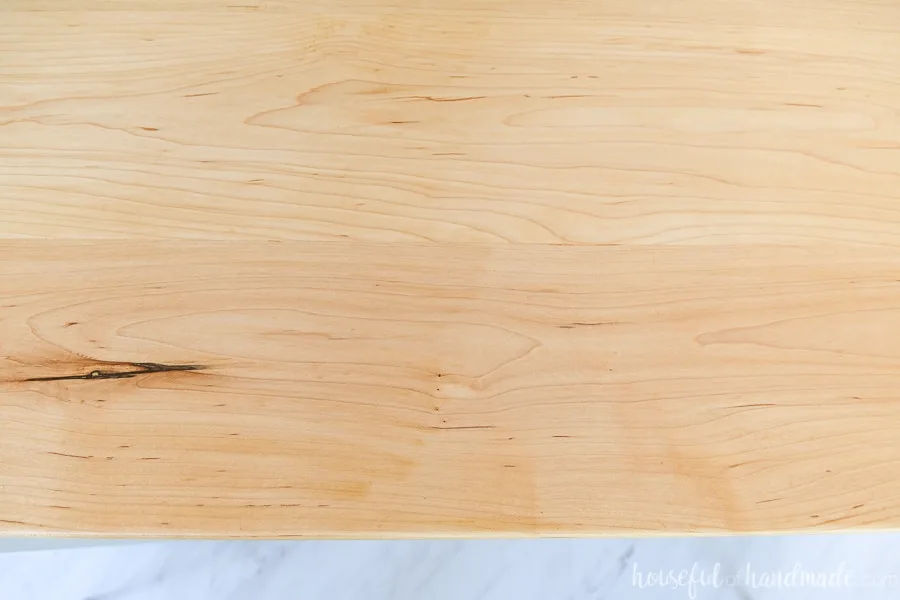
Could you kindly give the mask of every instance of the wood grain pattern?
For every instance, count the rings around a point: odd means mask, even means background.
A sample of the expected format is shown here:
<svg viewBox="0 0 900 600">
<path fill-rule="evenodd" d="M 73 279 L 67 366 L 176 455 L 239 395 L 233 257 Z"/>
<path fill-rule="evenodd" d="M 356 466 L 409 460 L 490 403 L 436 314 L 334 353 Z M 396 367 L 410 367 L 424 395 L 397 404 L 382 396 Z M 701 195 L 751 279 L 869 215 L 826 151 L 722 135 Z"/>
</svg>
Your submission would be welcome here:
<svg viewBox="0 0 900 600">
<path fill-rule="evenodd" d="M 893 254 L 730 248 L 712 254 L 701 248 L 419 247 L 349 243 L 117 243 L 9 242 L 0 245 L 4 281 L 1 372 L 0 504 L 8 532 L 59 531 L 82 533 L 277 536 L 581 534 L 635 531 L 751 531 L 896 525 L 900 500 L 897 398 L 900 352 L 900 263 Z M 134 363 L 197 365 L 199 370 L 134 374 Z M 36 380 L 98 373 L 132 372 L 133 377 Z"/>
<path fill-rule="evenodd" d="M 889 0 L 655 1 L 361 0 L 0 0 L 0 534 L 210 537 L 382 537 L 794 531 L 900 527 L 900 486 L 893 470 L 900 458 L 900 117 L 900 5 Z"/>
<path fill-rule="evenodd" d="M 900 5 L 890 2 L 788 0 L 774 8 L 757 2 L 604 2 L 520 3 L 480 0 L 263 2 L 23 2 L 4 0 L 0 36 L 0 160 L 0 235 L 7 237 L 274 239 L 476 242 L 540 242 L 682 244 L 806 243 L 828 241 L 896 246 L 900 240 L 899 87 L 894 76 L 900 60 Z"/>
</svg>

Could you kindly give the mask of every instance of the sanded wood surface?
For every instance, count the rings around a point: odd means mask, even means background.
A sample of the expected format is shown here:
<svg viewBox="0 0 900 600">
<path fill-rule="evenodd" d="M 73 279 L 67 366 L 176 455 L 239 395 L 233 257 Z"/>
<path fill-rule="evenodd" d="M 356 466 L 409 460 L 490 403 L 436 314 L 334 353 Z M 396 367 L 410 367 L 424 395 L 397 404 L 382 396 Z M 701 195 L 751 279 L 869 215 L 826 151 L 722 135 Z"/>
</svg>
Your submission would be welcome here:
<svg viewBox="0 0 900 600">
<path fill-rule="evenodd" d="M 234 6 L 201 0 L 131 2 L 0 0 L 0 175 L 3 186 L 0 234 L 7 237 L 286 239 L 357 239 L 375 241 L 654 243 L 732 244 L 836 241 L 897 246 L 900 242 L 899 118 L 900 4 L 843 0 L 732 1 L 568 0 L 557 2 L 474 0 L 290 1 Z"/>
<path fill-rule="evenodd" d="M 889 1 L 679 2 L 624 1 L 328 0 L 228 3 L 223 0 L 0 0 L 0 534 L 209 537 L 576 535 L 817 530 L 900 526 L 900 244 L 900 5 Z"/>
</svg>

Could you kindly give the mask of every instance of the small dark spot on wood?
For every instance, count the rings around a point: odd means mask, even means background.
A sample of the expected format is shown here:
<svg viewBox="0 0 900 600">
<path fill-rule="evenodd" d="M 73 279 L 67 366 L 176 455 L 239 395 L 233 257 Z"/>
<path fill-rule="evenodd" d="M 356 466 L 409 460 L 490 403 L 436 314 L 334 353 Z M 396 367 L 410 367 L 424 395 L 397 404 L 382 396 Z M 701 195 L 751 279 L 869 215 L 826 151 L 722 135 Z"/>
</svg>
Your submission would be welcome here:
<svg viewBox="0 0 900 600">
<path fill-rule="evenodd" d="M 171 525 L 170 524 L 169 522 L 161 522 L 160 525 L 167 526 Z"/>
<path fill-rule="evenodd" d="M 547 96 L 548 99 L 566 99 L 585 98 L 590 96 L 588 95 L 579 94 L 575 95 L 555 95 Z"/>
<path fill-rule="evenodd" d="M 74 321 L 69 321 L 71 322 L 67 322 L 64 326 L 68 328 L 69 327 L 74 326 L 79 324 L 78 322 Z"/>
<path fill-rule="evenodd" d="M 216 95 L 220 92 L 210 92 L 206 93 L 202 93 L 186 94 L 181 97 L 188 98 L 207 96 Z"/>
<path fill-rule="evenodd" d="M 757 504 L 764 504 L 773 502 L 781 500 L 781 498 L 773 498 L 775 499 L 770 499 L 759 501 L 758 500 Z"/>
<path fill-rule="evenodd" d="M 116 458 L 113 456 L 108 456 L 104 458 L 107 460 L 113 460 Z"/>
<path fill-rule="evenodd" d="M 420 122 L 421 121 L 411 120 L 407 120 L 405 121 L 390 121 L 390 124 L 416 124 Z"/>
<path fill-rule="evenodd" d="M 67 510 L 73 508 L 69 506 L 57 505 L 48 505 L 49 507 L 59 509 Z"/>
<path fill-rule="evenodd" d="M 852 509 L 854 510 L 862 508 L 866 505 L 863 504 L 854 505 Z"/>
<path fill-rule="evenodd" d="M 120 445 L 119 447 L 120 449 L 124 449 L 131 448 L 131 446 L 129 445 Z"/>
<path fill-rule="evenodd" d="M 437 373 L 437 377 L 440 378 L 444 376 L 444 374 L 442 373 Z"/>
<path fill-rule="evenodd" d="M 159 460 L 162 458 L 158 457 L 142 457 L 138 459 L 144 461 L 152 461 Z"/>
<path fill-rule="evenodd" d="M 248 180 L 248 182 L 246 183 L 253 184 L 261 183 L 265 180 L 264 179 L 256 178 L 258 179 L 254 179 Z"/>
<path fill-rule="evenodd" d="M 476 425 L 474 426 L 448 426 L 444 427 L 438 426 L 433 429 L 446 430 L 464 430 L 487 429 L 493 429 L 497 426 L 487 425 Z"/>
<path fill-rule="evenodd" d="M 330 505 L 328 504 L 318 504 L 317 507 L 321 508 L 330 507 Z"/>
<path fill-rule="evenodd" d="M 830 470 L 826 470 L 825 472 L 830 474 L 831 473 L 833 472 Z"/>
<path fill-rule="evenodd" d="M 241 434 L 237 433 L 230 433 L 227 435 L 232 436 L 238 436 Z"/>
<path fill-rule="evenodd" d="M 507 468 L 515 468 L 516 466 L 517 465 L 509 464 L 505 464 L 504 467 Z"/>
<path fill-rule="evenodd" d="M 752 49 L 743 49 L 739 48 L 734 51 L 739 54 L 750 55 L 761 55 L 766 54 L 766 50 Z"/>
<path fill-rule="evenodd" d="M 280 504 L 279 506 L 284 508 L 297 507 L 301 507 L 304 505 L 300 504 Z M 327 506 L 329 505 L 319 505 L 320 507 Z"/>
<path fill-rule="evenodd" d="M 219 407 L 225 407 L 228 405 L 224 403 L 220 403 L 222 404 L 217 404 L 214 406 Z"/>
<path fill-rule="evenodd" d="M 552 438 L 570 438 L 573 436 L 567 435 L 553 435 Z"/>
<path fill-rule="evenodd" d="M 509 436 L 508 441 L 511 441 L 515 439 L 514 437 L 510 437 Z"/>
<path fill-rule="evenodd" d="M 142 127 L 144 126 L 140 127 L 139 128 L 145 131 L 149 131 L 154 132 L 152 131 L 157 131 L 160 129 L 153 127 Z"/>
<path fill-rule="evenodd" d="M 573 325 L 559 325 L 558 328 L 565 329 L 573 329 L 576 327 Z"/>
<path fill-rule="evenodd" d="M 756 404 L 752 404 L 736 405 L 732 408 L 748 408 L 769 407 L 774 407 L 778 404 L 768 403 L 758 403 Z"/>
<path fill-rule="evenodd" d="M 819 518 L 819 515 L 811 515 L 810 518 Z"/>
</svg>

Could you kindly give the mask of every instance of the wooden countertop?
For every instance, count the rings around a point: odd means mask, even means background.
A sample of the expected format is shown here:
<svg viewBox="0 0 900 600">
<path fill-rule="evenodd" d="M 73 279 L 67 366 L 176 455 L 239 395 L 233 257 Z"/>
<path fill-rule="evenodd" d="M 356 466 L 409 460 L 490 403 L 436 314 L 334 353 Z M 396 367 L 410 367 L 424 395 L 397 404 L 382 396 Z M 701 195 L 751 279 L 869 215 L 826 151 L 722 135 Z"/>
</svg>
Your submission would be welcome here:
<svg viewBox="0 0 900 600">
<path fill-rule="evenodd" d="M 900 524 L 900 293 L 900 4 L 886 0 L 702 1 L 285 0 L 227 4 L 218 0 L 0 0 L 0 535 L 209 537 L 365 537 L 715 533 L 891 528 Z"/>
</svg>

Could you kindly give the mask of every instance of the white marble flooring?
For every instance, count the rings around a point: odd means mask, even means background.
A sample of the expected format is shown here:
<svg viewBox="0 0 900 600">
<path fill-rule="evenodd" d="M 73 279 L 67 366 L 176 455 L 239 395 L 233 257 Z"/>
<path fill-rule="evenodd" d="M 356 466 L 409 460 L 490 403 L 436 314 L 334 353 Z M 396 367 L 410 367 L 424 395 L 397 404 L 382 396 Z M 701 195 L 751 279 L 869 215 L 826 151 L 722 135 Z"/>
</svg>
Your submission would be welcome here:
<svg viewBox="0 0 900 600">
<path fill-rule="evenodd" d="M 0 553 L 0 600 L 483 600 L 718 599 L 799 600 L 900 598 L 900 533 L 844 535 L 726 538 L 434 541 L 184 542 L 144 543 L 86 548 Z"/>
</svg>

